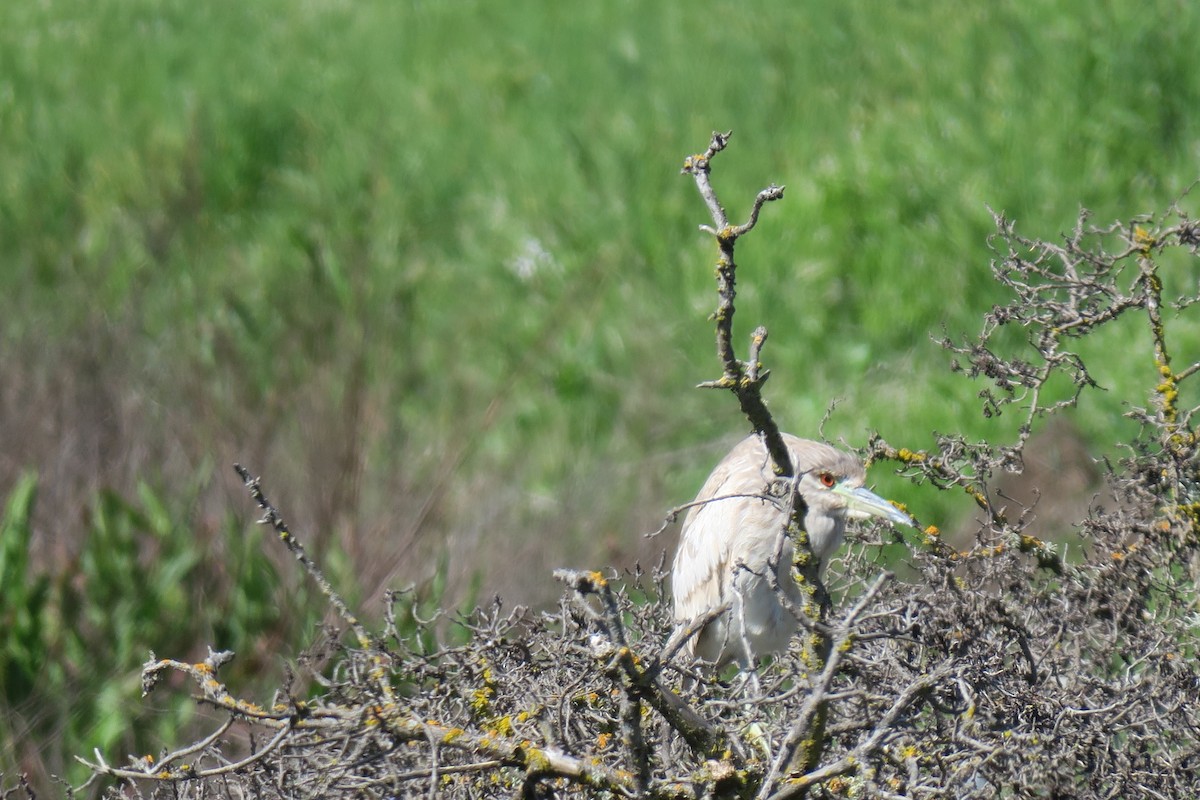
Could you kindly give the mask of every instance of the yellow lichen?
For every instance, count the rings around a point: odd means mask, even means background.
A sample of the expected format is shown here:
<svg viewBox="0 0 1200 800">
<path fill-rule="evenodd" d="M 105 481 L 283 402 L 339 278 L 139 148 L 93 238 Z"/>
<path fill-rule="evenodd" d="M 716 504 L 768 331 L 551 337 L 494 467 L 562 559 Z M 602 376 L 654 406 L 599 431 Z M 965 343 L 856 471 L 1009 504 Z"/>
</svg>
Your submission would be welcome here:
<svg viewBox="0 0 1200 800">
<path fill-rule="evenodd" d="M 551 763 L 549 759 L 543 751 L 539 749 L 531 747 L 525 747 L 523 742 L 522 750 L 525 754 L 525 765 L 527 772 L 534 774 L 549 772 L 551 768 Z"/>
<path fill-rule="evenodd" d="M 490 707 L 490 699 L 493 691 L 489 686 L 476 690 L 472 693 L 471 708 L 478 714 L 486 713 Z"/>
<path fill-rule="evenodd" d="M 1155 237 L 1144 228 L 1139 225 L 1134 228 L 1134 243 L 1143 255 L 1147 255 L 1156 243 Z"/>
<path fill-rule="evenodd" d="M 501 736 L 510 737 L 515 736 L 515 731 L 511 717 L 507 716 L 495 718 L 488 726 L 488 730 Z"/>
</svg>

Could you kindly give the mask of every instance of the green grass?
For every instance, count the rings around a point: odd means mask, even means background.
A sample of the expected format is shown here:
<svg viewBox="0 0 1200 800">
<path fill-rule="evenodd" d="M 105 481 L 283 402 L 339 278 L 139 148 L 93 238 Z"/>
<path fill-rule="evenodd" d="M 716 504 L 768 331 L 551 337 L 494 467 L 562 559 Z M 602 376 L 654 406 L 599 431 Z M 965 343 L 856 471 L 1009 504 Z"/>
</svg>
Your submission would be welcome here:
<svg viewBox="0 0 1200 800">
<path fill-rule="evenodd" d="M 971 384 L 946 372 L 947 356 L 928 336 L 970 333 L 999 296 L 988 274 L 989 205 L 1019 220 L 1026 234 L 1050 238 L 1071 227 L 1082 204 L 1102 221 L 1163 208 L 1200 174 L 1200 12 L 1189 2 L 950 3 L 733 4 L 398 2 L 225 3 L 128 0 L 109 5 L 9 3 L 0 8 L 0 320 L 7 389 L 0 393 L 1 482 L 34 468 L 52 501 L 39 504 L 30 548 L 51 577 L 84 549 L 80 511 L 107 489 L 122 503 L 144 478 L 159 489 L 161 520 L 198 532 L 195 551 L 181 551 L 186 576 L 208 571 L 225 512 L 248 510 L 232 475 L 202 465 L 243 460 L 266 477 L 293 526 L 321 553 L 344 553 L 368 597 L 382 584 L 430 578 L 448 553 L 451 596 L 475 579 L 518 600 L 552 596 L 549 566 L 595 566 L 674 545 L 640 540 L 666 509 L 689 499 L 728 439 L 746 429 L 731 398 L 690 388 L 717 373 L 711 327 L 713 246 L 695 227 L 709 220 L 679 164 L 718 128 L 736 131 L 731 149 L 716 162 L 716 186 L 735 219 L 767 182 L 788 186 L 740 250 L 739 343 L 758 322 L 770 327 L 768 399 L 785 429 L 812 435 L 832 401 L 840 401 L 825 432 L 860 445 L 874 429 L 898 445 L 925 447 L 935 430 L 996 439 L 1016 420 L 984 421 Z M 1076 423 L 1084 432 L 1110 428 L 1154 365 L 1120 357 L 1121 341 L 1096 343 L 1097 371 L 1113 391 L 1087 399 Z M 949 523 L 966 513 L 960 498 L 916 491 L 878 471 L 873 477 L 930 522 Z M 124 670 L 134 669 L 161 638 L 134 628 Z M 1200 346 L 1200 329 L 1181 318 L 1180 341 Z"/>
</svg>

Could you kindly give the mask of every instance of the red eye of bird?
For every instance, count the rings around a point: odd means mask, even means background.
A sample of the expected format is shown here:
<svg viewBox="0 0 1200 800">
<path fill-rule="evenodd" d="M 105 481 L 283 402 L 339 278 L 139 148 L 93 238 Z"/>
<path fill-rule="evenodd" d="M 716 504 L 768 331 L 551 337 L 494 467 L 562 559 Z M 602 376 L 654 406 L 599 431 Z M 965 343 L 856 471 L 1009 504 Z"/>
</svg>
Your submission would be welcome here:
<svg viewBox="0 0 1200 800">
<path fill-rule="evenodd" d="M 827 488 L 832 488 L 836 482 L 835 478 L 831 473 L 823 472 L 818 476 L 822 485 Z"/>
</svg>

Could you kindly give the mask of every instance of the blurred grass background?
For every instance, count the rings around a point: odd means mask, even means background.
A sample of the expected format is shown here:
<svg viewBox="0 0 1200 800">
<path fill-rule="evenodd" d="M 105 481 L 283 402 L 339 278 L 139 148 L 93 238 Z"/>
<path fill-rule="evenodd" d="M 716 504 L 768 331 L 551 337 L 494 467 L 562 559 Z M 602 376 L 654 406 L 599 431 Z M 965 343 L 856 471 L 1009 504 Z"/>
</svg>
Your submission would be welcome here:
<svg viewBox="0 0 1200 800">
<path fill-rule="evenodd" d="M 147 653 L 201 659 L 206 644 L 237 649 L 243 676 L 276 674 L 318 612 L 280 553 L 261 550 L 249 504 L 228 463 L 243 460 L 349 593 L 368 604 L 386 587 L 416 582 L 451 605 L 498 591 L 513 603 L 554 598 L 550 568 L 654 561 L 672 539 L 642 540 L 670 507 L 687 501 L 744 424 L 731 397 L 690 387 L 717 374 L 711 331 L 713 245 L 695 227 L 709 220 L 680 164 L 718 129 L 734 129 L 733 147 L 716 162 L 716 186 L 735 220 L 769 181 L 788 186 L 740 249 L 739 346 L 758 322 L 769 327 L 770 403 L 785 429 L 812 436 L 834 400 L 825 434 L 862 445 L 871 430 L 912 449 L 929 445 L 934 430 L 1003 439 L 1017 421 L 982 419 L 974 385 L 951 373 L 930 335 L 972 333 L 998 296 L 988 274 L 989 206 L 1018 220 L 1026 234 L 1051 238 L 1072 227 L 1082 204 L 1101 221 L 1162 209 L 1200 175 L 1200 9 L 1188 2 L 891 3 L 553 3 L 119 0 L 98 4 L 66 1 L 0 4 L 0 489 L 8 499 L 0 591 L 0 769 L 69 772 L 64 754 L 104 746 L 110 759 L 151 748 L 192 713 L 186 703 L 157 708 L 135 735 L 136 669 Z M 1114 428 L 1154 365 L 1120 357 L 1125 341 L 1092 341 L 1096 377 L 1112 391 L 1087 398 L 1075 422 L 1083 436 Z M 946 525 L 968 513 L 954 496 L 924 495 L 876 470 L 882 492 L 904 497 L 923 520 Z"/>
</svg>

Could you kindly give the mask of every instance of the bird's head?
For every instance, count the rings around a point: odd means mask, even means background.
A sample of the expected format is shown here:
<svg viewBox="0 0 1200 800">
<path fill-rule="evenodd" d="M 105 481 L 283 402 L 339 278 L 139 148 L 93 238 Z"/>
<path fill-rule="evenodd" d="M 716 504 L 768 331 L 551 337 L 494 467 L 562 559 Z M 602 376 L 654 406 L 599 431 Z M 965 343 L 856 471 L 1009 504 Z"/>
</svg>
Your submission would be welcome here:
<svg viewBox="0 0 1200 800">
<path fill-rule="evenodd" d="M 809 512 L 839 520 L 878 517 L 896 524 L 915 526 L 915 521 L 887 500 L 865 487 L 865 470 L 860 460 L 855 456 L 822 443 L 802 440 L 804 445 L 792 451 L 796 469 L 802 475 L 799 485 L 800 494 L 808 507 Z"/>
</svg>

